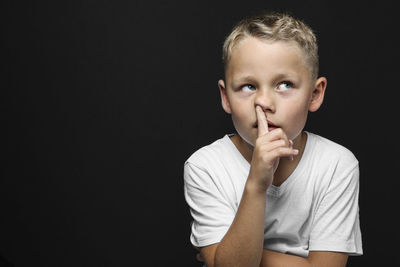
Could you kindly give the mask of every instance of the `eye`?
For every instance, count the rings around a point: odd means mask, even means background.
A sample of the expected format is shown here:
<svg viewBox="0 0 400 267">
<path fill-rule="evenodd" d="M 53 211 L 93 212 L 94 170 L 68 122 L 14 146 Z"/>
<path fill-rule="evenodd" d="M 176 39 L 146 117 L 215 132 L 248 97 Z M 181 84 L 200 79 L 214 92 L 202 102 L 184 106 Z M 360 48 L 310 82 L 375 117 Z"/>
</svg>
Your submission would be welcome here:
<svg viewBox="0 0 400 267">
<path fill-rule="evenodd" d="M 242 92 L 243 91 L 246 92 L 250 92 L 255 90 L 255 87 L 249 84 L 247 84 L 241 87 Z"/>
<path fill-rule="evenodd" d="M 278 84 L 278 90 L 282 91 L 286 91 L 293 88 L 293 83 L 292 83 L 288 81 L 285 81 Z"/>
</svg>

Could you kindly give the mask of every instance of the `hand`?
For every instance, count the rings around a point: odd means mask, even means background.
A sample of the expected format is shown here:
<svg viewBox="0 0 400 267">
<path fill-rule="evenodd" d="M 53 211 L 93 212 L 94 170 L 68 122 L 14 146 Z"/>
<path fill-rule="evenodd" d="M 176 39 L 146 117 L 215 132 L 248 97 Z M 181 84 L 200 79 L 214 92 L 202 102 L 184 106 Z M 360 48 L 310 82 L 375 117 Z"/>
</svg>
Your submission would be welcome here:
<svg viewBox="0 0 400 267">
<path fill-rule="evenodd" d="M 196 260 L 200 262 L 204 262 L 204 260 L 200 252 L 196 254 Z"/>
<path fill-rule="evenodd" d="M 268 130 L 268 124 L 266 116 L 264 112 L 260 106 L 256 106 L 256 112 L 258 124 L 258 136 L 256 141 L 255 141 L 249 177 L 249 180 L 254 181 L 258 188 L 265 192 L 272 183 L 274 174 L 279 164 L 279 159 L 282 157 L 291 157 L 297 155 L 299 151 L 292 148 L 293 143 L 287 136 L 281 128 L 274 129 L 270 133 Z"/>
</svg>

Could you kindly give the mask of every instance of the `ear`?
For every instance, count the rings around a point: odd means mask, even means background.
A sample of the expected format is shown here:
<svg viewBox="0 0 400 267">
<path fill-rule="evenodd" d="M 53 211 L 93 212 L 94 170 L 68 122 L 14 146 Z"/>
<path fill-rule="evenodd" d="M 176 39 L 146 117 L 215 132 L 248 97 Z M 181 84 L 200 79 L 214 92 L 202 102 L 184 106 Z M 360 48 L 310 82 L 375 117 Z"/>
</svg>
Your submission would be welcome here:
<svg viewBox="0 0 400 267">
<path fill-rule="evenodd" d="M 225 83 L 223 80 L 219 80 L 218 82 L 219 92 L 220 90 L 221 100 L 222 106 L 225 112 L 229 114 L 231 114 L 231 109 L 229 101 L 227 94 Z"/>
<path fill-rule="evenodd" d="M 325 91 L 327 84 L 327 79 L 324 77 L 319 77 L 315 82 L 313 89 L 309 106 L 309 111 L 314 112 L 318 110 L 322 104 L 323 102 Z"/>
</svg>

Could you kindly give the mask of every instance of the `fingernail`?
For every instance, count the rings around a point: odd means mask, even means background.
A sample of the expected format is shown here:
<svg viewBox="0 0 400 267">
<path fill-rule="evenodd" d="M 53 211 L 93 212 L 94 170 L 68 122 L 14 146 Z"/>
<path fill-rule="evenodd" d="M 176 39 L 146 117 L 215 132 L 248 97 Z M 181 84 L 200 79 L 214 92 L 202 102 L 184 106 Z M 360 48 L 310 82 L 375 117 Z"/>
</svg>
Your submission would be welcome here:
<svg viewBox="0 0 400 267">
<path fill-rule="evenodd" d="M 298 149 L 294 149 L 293 151 L 296 156 L 299 152 L 299 150 Z"/>
</svg>

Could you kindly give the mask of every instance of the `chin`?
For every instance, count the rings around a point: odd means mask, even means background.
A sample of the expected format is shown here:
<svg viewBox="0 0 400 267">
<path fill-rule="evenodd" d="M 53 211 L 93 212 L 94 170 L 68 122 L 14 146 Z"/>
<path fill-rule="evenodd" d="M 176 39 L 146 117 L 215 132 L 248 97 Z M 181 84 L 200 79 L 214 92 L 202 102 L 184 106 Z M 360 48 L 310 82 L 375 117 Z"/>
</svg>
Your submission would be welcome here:
<svg viewBox="0 0 400 267">
<path fill-rule="evenodd" d="M 238 134 L 241 139 L 249 145 L 253 147 L 254 147 L 254 144 L 257 137 L 255 137 L 257 136 L 253 137 L 249 135 L 247 135 L 241 134 L 238 130 L 237 132 Z"/>
</svg>

